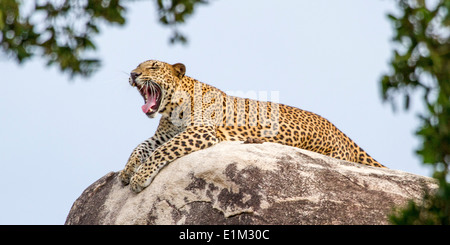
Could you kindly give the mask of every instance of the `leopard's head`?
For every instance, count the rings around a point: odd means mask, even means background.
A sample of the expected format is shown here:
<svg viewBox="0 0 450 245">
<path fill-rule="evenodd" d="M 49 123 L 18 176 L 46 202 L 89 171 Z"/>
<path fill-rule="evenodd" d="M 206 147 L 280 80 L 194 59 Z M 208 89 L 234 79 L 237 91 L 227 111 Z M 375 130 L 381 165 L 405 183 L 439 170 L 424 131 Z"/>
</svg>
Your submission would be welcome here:
<svg viewBox="0 0 450 245">
<path fill-rule="evenodd" d="M 154 60 L 150 60 L 139 64 L 137 68 L 131 71 L 129 81 L 130 85 L 137 88 L 144 99 L 145 104 L 142 106 L 142 110 L 148 117 L 153 118 L 163 107 L 167 102 L 168 95 L 172 93 L 177 88 L 185 74 L 186 67 L 183 64 L 179 63 L 172 65 L 162 62 Z"/>
</svg>

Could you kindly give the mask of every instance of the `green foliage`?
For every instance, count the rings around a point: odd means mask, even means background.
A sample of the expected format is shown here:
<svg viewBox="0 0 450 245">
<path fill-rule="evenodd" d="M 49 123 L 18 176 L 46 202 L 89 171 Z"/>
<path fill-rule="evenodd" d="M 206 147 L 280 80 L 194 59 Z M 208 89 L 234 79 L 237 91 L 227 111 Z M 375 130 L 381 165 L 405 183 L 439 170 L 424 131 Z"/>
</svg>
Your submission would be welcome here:
<svg viewBox="0 0 450 245">
<path fill-rule="evenodd" d="M 381 79 L 382 91 L 383 98 L 395 105 L 395 99 L 398 94 L 403 95 L 405 111 L 409 109 L 411 97 L 415 92 L 420 91 L 427 110 L 424 114 L 420 115 L 421 125 L 416 134 L 422 141 L 421 147 L 417 150 L 417 154 L 421 156 L 424 163 L 434 167 L 434 176 L 440 184 L 438 193 L 425 195 L 422 205 L 412 203 L 397 217 L 390 217 L 394 223 L 423 224 L 449 224 L 450 218 L 449 206 L 450 192 L 448 183 L 450 158 L 450 29 L 450 0 L 435 1 L 434 6 L 428 6 L 424 0 L 396 0 L 401 11 L 400 16 L 388 15 L 393 24 L 395 31 L 394 41 L 398 46 L 391 61 L 392 71 Z"/>
<path fill-rule="evenodd" d="M 420 203 L 418 204 L 412 200 L 404 207 L 395 211 L 394 214 L 389 217 L 391 223 L 395 224 L 404 225 L 450 225 L 450 221 L 449 217 L 450 213 L 450 188 L 449 183 L 441 183 L 441 187 L 437 193 L 429 194 L 431 193 L 426 193 Z M 443 185 L 448 185 L 444 187 Z"/>
<path fill-rule="evenodd" d="M 126 9 L 124 5 L 125 0 L 79 0 L 75 1 L 65 0 L 55 1 L 49 0 L 35 1 L 13 0 L 0 0 L 0 48 L 7 57 L 19 63 L 23 63 L 35 56 L 41 57 L 50 65 L 57 65 L 61 71 L 66 72 L 72 77 L 77 75 L 88 76 L 100 66 L 100 60 L 95 55 L 96 46 L 93 40 L 100 32 L 100 25 L 104 23 L 122 26 L 125 22 Z M 178 31 L 177 24 L 184 23 L 187 17 L 193 14 L 195 7 L 199 4 L 206 4 L 206 0 L 156 0 L 160 24 L 173 28 L 173 34 L 170 38 L 170 43 L 186 43 L 186 37 Z"/>
<path fill-rule="evenodd" d="M 102 21 L 108 23 L 122 25 L 126 22 L 124 16 L 125 10 L 119 0 L 61 1 L 40 1 L 0 0 L 0 27 L 1 31 L 0 40 L 1 48 L 9 58 L 15 59 L 18 63 L 22 63 L 36 55 L 43 57 L 49 65 L 58 65 L 61 71 L 67 72 L 71 75 L 89 75 L 99 66 L 100 60 L 89 57 L 88 51 L 97 49 L 92 39 L 99 31 L 99 25 Z M 29 14 L 25 14 L 23 7 L 26 3 L 33 5 Z"/>
<path fill-rule="evenodd" d="M 209 3 L 207 0 L 173 0 L 169 1 L 165 0 L 157 0 L 157 6 L 159 18 L 159 22 L 165 25 L 169 26 L 173 29 L 173 33 L 170 39 L 170 43 L 181 43 L 185 44 L 187 41 L 185 35 L 180 32 L 177 28 L 177 24 L 181 24 L 185 22 L 186 18 L 190 16 L 194 13 L 194 9 L 198 7 L 198 5 Z"/>
</svg>

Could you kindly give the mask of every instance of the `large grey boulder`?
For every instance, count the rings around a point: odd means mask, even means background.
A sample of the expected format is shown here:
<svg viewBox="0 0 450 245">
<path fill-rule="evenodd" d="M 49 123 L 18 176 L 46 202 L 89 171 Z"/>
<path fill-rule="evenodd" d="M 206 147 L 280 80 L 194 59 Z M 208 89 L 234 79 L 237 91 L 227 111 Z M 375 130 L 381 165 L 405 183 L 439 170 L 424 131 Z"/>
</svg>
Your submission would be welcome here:
<svg viewBox="0 0 450 245">
<path fill-rule="evenodd" d="M 396 170 L 375 168 L 343 161 L 305 150 L 273 143 L 253 144 L 244 144 L 240 142 L 224 142 L 210 148 L 192 153 L 173 162 L 161 170 L 149 187 L 137 195 L 127 186 L 122 186 L 116 172 L 109 173 L 88 187 L 74 203 L 66 220 L 66 224 L 314 224 L 388 224 L 387 216 L 395 206 L 404 204 L 410 199 L 419 199 L 425 189 L 433 190 L 438 187 L 433 179 Z"/>
</svg>

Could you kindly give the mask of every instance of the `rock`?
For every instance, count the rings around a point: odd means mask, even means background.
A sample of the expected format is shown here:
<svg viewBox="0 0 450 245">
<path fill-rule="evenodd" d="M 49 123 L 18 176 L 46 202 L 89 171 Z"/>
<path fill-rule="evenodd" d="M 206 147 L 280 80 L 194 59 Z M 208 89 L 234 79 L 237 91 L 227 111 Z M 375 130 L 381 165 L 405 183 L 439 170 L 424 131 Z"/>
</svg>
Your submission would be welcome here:
<svg viewBox="0 0 450 245">
<path fill-rule="evenodd" d="M 387 216 L 395 206 L 404 204 L 410 199 L 419 199 L 425 189 L 434 190 L 438 186 L 433 179 L 396 170 L 376 168 L 343 161 L 305 150 L 273 143 L 253 144 L 244 144 L 240 142 L 223 142 L 210 148 L 187 155 L 171 163 L 161 170 L 149 187 L 138 194 L 132 192 L 129 186 L 122 186 L 118 178 L 118 173 L 110 172 L 87 188 L 74 203 L 66 220 L 67 224 L 233 224 L 388 224 Z"/>
</svg>

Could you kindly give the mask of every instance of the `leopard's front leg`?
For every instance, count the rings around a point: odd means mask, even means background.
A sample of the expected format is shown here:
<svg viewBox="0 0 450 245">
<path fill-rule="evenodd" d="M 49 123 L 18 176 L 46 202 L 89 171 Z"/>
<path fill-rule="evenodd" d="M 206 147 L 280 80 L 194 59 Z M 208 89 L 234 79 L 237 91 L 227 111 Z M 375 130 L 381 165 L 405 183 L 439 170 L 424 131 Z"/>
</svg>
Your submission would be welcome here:
<svg viewBox="0 0 450 245">
<path fill-rule="evenodd" d="M 181 129 L 170 122 L 169 118 L 163 116 L 160 121 L 157 129 L 154 136 L 145 141 L 137 146 L 133 151 L 130 156 L 124 169 L 120 172 L 119 177 L 123 185 L 129 184 L 131 178 L 135 173 L 140 165 L 148 158 L 149 158 L 153 151 L 173 137 L 181 131 Z"/>
<path fill-rule="evenodd" d="M 140 144 L 134 149 L 127 162 L 124 169 L 120 172 L 119 177 L 123 185 L 128 185 L 131 178 L 133 176 L 137 169 L 145 159 L 149 157 L 152 152 L 156 149 L 158 145 L 155 140 L 154 137 L 152 137 Z"/>
<path fill-rule="evenodd" d="M 143 164 L 139 166 L 134 176 L 131 178 L 130 185 L 133 191 L 139 192 L 149 185 L 160 170 L 162 168 L 176 159 L 195 151 L 207 148 L 219 142 L 219 141 L 216 137 L 215 128 L 206 126 L 188 126 L 186 130 L 177 135 L 156 149 L 151 155 Z"/>
</svg>

